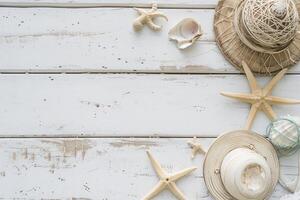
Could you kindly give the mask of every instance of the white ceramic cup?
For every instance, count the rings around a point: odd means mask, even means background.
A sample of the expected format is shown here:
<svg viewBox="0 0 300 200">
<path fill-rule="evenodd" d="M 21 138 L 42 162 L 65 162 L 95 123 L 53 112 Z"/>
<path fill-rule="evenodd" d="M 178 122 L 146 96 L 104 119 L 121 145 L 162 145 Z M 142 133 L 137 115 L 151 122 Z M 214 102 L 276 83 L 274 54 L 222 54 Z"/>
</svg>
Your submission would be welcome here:
<svg viewBox="0 0 300 200">
<path fill-rule="evenodd" d="M 271 171 L 269 166 L 264 157 L 254 151 L 247 148 L 237 148 L 226 155 L 222 163 L 220 172 L 223 184 L 227 191 L 235 198 L 239 200 L 263 200 L 266 194 L 272 186 Z"/>
</svg>

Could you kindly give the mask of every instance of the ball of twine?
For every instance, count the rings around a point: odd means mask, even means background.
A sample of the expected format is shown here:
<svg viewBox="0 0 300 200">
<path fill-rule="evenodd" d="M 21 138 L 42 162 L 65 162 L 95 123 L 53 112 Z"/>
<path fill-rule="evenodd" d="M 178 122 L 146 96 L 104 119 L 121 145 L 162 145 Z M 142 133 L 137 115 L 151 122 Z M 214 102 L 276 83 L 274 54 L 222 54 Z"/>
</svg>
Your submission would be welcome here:
<svg viewBox="0 0 300 200">
<path fill-rule="evenodd" d="M 298 12 L 295 3 L 291 0 L 246 0 L 241 13 L 241 23 L 246 33 L 246 38 L 260 47 L 269 51 L 279 51 L 288 46 L 295 36 L 297 31 L 298 23 Z"/>
</svg>

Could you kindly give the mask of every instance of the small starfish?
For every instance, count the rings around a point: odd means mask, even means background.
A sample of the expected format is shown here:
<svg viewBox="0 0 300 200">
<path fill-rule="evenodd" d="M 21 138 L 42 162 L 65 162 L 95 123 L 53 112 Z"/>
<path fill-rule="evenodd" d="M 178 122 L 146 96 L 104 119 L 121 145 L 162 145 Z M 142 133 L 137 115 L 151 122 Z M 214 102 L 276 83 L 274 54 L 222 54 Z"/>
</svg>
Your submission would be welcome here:
<svg viewBox="0 0 300 200">
<path fill-rule="evenodd" d="M 244 70 L 250 86 L 251 90 L 251 94 L 233 93 L 228 93 L 222 92 L 221 94 L 228 97 L 237 99 L 240 101 L 251 104 L 251 109 L 247 121 L 246 125 L 246 129 L 249 130 L 252 125 L 257 112 L 261 110 L 267 115 L 269 119 L 274 120 L 276 117 L 276 113 L 272 110 L 272 105 L 277 104 L 299 104 L 300 102 L 299 100 L 288 99 L 272 96 L 270 94 L 275 85 L 279 82 L 287 71 L 287 69 L 282 70 L 262 89 L 258 84 L 254 76 L 249 68 L 243 60 L 242 65 Z"/>
<path fill-rule="evenodd" d="M 150 200 L 154 198 L 156 196 L 162 191 L 166 189 L 168 189 L 180 200 L 184 200 L 186 199 L 183 193 L 180 191 L 175 182 L 185 176 L 197 169 L 196 167 L 188 168 L 173 174 L 168 174 L 154 158 L 148 150 L 147 154 L 156 173 L 160 179 L 160 180 L 157 185 L 153 188 L 151 192 L 146 195 L 143 199 L 144 200 Z"/>
<path fill-rule="evenodd" d="M 141 15 L 134 21 L 133 26 L 136 31 L 137 31 L 141 30 L 146 23 L 152 30 L 157 31 L 161 29 L 163 27 L 154 23 L 153 20 L 156 17 L 161 17 L 168 21 L 168 18 L 162 13 L 157 11 L 157 4 L 153 4 L 152 7 L 152 9 L 148 11 L 146 11 L 143 9 L 137 8 L 133 8 Z"/>
<path fill-rule="evenodd" d="M 194 159 L 197 153 L 202 154 L 206 154 L 206 152 L 203 148 L 202 145 L 196 142 L 197 140 L 197 138 L 195 137 L 193 137 L 193 140 L 187 142 L 188 144 L 192 149 L 192 157 L 190 158 Z"/>
</svg>

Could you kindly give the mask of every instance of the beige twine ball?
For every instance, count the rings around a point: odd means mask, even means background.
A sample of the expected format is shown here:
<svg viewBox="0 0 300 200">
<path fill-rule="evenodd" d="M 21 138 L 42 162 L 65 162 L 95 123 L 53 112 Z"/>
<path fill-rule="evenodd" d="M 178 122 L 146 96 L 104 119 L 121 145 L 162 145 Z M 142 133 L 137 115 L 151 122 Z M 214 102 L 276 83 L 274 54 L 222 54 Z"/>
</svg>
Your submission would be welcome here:
<svg viewBox="0 0 300 200">
<path fill-rule="evenodd" d="M 298 12 L 295 4 L 293 0 L 246 0 L 242 13 L 242 23 L 248 35 L 248 39 L 267 50 L 274 51 L 278 51 L 288 46 L 295 36 L 297 31 L 298 21 Z"/>
</svg>

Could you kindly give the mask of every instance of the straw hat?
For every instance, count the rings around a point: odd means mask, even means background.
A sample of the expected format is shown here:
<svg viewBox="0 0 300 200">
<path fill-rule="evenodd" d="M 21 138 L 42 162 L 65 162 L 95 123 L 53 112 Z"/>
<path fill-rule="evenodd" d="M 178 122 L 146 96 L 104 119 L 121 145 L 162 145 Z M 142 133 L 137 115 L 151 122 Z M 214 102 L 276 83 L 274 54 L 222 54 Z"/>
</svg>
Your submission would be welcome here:
<svg viewBox="0 0 300 200">
<path fill-rule="evenodd" d="M 216 41 L 224 56 L 236 67 L 242 70 L 242 61 L 246 61 L 253 72 L 267 74 L 273 73 L 290 66 L 296 63 L 300 58 L 300 46 L 299 21 L 299 16 L 300 6 L 296 6 L 299 0 L 220 0 L 217 6 L 214 21 L 214 28 L 216 36 Z"/>
<path fill-rule="evenodd" d="M 277 183 L 279 176 L 279 164 L 276 152 L 271 144 L 263 137 L 255 133 L 247 131 L 234 131 L 221 136 L 212 144 L 207 153 L 204 163 L 204 178 L 208 189 L 214 198 L 220 200 L 230 200 L 234 199 L 243 200 L 263 200 L 268 198 L 273 191 Z"/>
</svg>

